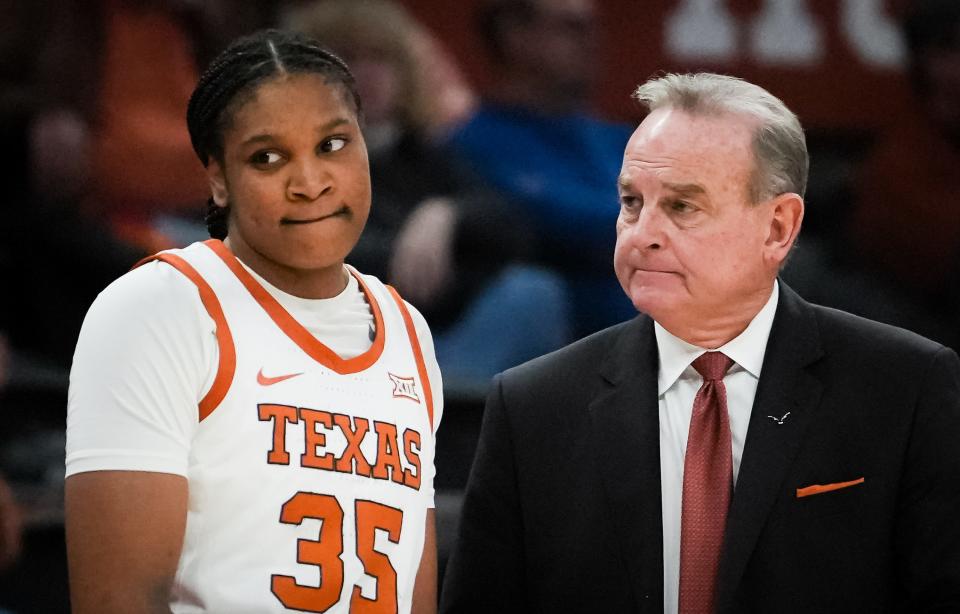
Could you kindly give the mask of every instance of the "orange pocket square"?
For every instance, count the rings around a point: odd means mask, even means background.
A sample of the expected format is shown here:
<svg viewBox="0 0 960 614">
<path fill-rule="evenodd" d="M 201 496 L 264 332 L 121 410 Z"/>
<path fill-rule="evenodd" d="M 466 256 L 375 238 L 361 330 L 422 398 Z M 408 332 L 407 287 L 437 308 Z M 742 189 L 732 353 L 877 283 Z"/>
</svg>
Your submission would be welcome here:
<svg viewBox="0 0 960 614">
<path fill-rule="evenodd" d="M 850 487 L 864 483 L 865 479 L 863 477 L 849 481 L 821 485 L 817 484 L 797 489 L 796 494 L 797 498 L 800 498 L 836 490 Z"/>
</svg>

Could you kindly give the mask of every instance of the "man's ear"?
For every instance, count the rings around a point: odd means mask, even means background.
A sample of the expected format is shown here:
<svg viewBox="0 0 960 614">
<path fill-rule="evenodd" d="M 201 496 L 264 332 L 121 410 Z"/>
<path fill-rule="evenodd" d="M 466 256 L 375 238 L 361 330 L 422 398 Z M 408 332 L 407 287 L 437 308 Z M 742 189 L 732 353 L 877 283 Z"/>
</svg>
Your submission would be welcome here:
<svg viewBox="0 0 960 614">
<path fill-rule="evenodd" d="M 778 267 L 785 261 L 799 233 L 804 215 L 804 202 L 802 197 L 795 193 L 784 193 L 773 198 L 767 205 L 772 208 L 767 239 L 764 244 L 765 257 Z"/>
<path fill-rule="evenodd" d="M 207 177 L 213 199 L 215 204 L 221 207 L 227 206 L 229 202 L 228 193 L 224 171 L 222 165 L 215 159 L 211 159 L 206 168 Z"/>
</svg>

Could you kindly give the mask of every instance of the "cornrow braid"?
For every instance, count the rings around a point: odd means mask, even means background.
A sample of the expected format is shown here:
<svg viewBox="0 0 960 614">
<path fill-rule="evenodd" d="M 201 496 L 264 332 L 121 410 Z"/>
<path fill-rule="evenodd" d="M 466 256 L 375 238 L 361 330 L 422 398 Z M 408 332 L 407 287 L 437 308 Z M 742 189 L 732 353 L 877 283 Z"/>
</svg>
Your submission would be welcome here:
<svg viewBox="0 0 960 614">
<path fill-rule="evenodd" d="M 208 199 L 204 219 L 210 237 L 216 239 L 223 240 L 227 237 L 228 231 L 229 206 L 220 206 L 216 205 L 212 197 Z"/>
<path fill-rule="evenodd" d="M 283 74 L 304 73 L 322 75 L 326 81 L 343 87 L 359 119 L 362 110 L 353 75 L 344 61 L 316 41 L 297 33 L 271 29 L 259 31 L 236 40 L 215 58 L 201 76 L 188 104 L 186 121 L 193 149 L 206 168 L 212 156 L 223 164 L 223 139 L 236 109 L 249 99 L 259 85 L 269 79 Z M 210 237 L 222 239 L 226 237 L 229 206 L 217 206 L 211 199 L 208 203 L 205 219 Z"/>
</svg>

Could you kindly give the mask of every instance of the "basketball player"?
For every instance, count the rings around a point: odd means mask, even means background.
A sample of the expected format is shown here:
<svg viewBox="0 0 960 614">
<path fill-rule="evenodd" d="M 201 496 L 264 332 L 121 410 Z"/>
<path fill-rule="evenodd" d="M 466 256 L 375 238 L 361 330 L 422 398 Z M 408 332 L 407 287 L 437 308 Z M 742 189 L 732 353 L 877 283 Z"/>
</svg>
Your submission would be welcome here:
<svg viewBox="0 0 960 614">
<path fill-rule="evenodd" d="M 381 282 L 343 264 L 367 220 L 371 197 L 367 153 L 358 122 L 360 105 L 349 70 L 341 60 L 308 39 L 277 31 L 264 31 L 236 41 L 212 63 L 192 94 L 186 117 L 194 148 L 207 170 L 212 196 L 207 219 L 212 240 L 156 255 L 109 286 L 92 305 L 80 335 L 71 374 L 67 435 L 66 525 L 72 604 L 75 612 L 436 612 L 436 563 L 433 488 L 434 435 L 441 416 L 441 385 L 429 331 L 421 316 Z"/>
</svg>

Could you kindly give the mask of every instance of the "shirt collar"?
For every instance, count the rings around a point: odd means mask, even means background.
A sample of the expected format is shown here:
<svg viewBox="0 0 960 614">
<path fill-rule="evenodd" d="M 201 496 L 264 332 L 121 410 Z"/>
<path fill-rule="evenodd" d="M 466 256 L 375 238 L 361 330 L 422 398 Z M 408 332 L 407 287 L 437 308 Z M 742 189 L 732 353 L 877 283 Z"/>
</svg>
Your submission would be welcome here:
<svg viewBox="0 0 960 614">
<path fill-rule="evenodd" d="M 759 379 L 768 340 L 779 299 L 779 281 L 775 280 L 770 298 L 741 334 L 716 350 L 725 354 L 737 364 L 731 369 L 742 368 Z M 693 361 L 708 350 L 691 344 L 673 335 L 658 323 L 654 322 L 659 358 L 658 383 L 658 395 L 662 395 L 670 388 Z"/>
</svg>

